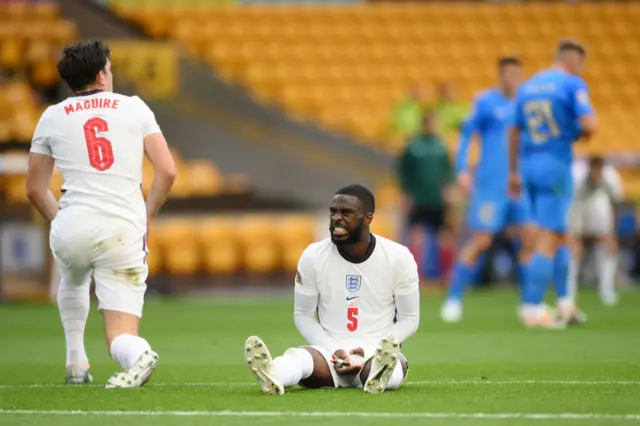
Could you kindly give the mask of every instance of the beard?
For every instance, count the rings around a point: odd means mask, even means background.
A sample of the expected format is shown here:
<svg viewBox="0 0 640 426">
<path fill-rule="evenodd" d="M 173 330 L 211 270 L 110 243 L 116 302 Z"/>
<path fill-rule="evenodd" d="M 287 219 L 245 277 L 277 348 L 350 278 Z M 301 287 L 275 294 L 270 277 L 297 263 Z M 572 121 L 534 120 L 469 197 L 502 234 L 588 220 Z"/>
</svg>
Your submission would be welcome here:
<svg viewBox="0 0 640 426">
<path fill-rule="evenodd" d="M 359 242 L 362 236 L 362 226 L 358 225 L 355 229 L 348 231 L 348 237 L 343 239 L 336 239 L 332 232 L 331 235 L 331 239 L 333 243 L 337 246 L 344 246 L 353 244 Z"/>
</svg>

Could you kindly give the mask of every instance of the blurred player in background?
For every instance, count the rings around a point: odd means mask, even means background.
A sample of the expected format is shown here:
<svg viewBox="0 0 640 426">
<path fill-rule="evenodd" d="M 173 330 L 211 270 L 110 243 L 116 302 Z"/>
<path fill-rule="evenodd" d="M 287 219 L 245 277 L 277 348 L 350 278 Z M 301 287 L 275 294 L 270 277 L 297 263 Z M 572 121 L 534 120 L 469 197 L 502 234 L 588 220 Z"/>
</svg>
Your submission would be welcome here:
<svg viewBox="0 0 640 426">
<path fill-rule="evenodd" d="M 452 196 L 452 188 L 454 180 L 454 168 L 445 143 L 440 134 L 438 127 L 437 117 L 434 111 L 428 111 L 423 115 L 421 132 L 409 140 L 405 149 L 398 159 L 397 166 L 398 180 L 404 196 L 404 208 L 407 212 L 408 232 L 408 245 L 423 267 L 424 257 L 428 234 L 434 235 L 441 240 L 446 223 L 447 208 Z"/>
<path fill-rule="evenodd" d="M 45 111 L 39 121 L 32 141 L 27 178 L 27 193 L 32 204 L 51 223 L 50 244 L 54 259 L 62 277 L 58 290 L 58 305 L 65 333 L 67 353 L 67 384 L 81 384 L 91 382 L 88 359 L 84 345 L 84 332 L 90 306 L 90 283 L 93 275 L 99 310 L 103 313 L 107 346 L 112 357 L 125 371 L 110 378 L 106 387 L 138 387 L 146 382 L 158 363 L 158 357 L 147 341 L 138 336 L 139 320 L 142 314 L 148 269 L 146 263 L 146 236 L 149 223 L 157 214 L 167 196 L 175 178 L 175 163 L 153 113 L 141 99 L 113 93 L 113 87 L 109 48 L 99 41 L 87 41 L 65 48 L 58 65 L 59 74 L 75 94 Z M 143 154 L 148 156 L 155 170 L 155 176 L 146 203 L 141 190 Z M 48 188 L 54 165 L 58 168 L 65 179 L 59 204 Z"/>
<path fill-rule="evenodd" d="M 364 387 L 365 392 L 376 393 L 398 388 L 407 376 L 408 363 L 400 351 L 400 345 L 417 331 L 420 313 L 419 280 L 416 262 L 407 248 L 399 244 L 370 233 L 370 226 L 375 210 L 374 195 L 367 189 L 356 184 L 338 190 L 330 204 L 330 238 L 310 245 L 301 256 L 295 281 L 294 312 L 294 323 L 310 346 L 290 348 L 281 356 L 273 359 L 263 341 L 255 336 L 247 339 L 245 346 L 245 358 L 265 394 L 283 394 L 285 389 L 299 384 L 308 388 Z"/>
<path fill-rule="evenodd" d="M 597 122 L 589 97 L 586 84 L 580 76 L 586 59 L 585 48 L 575 41 L 565 40 L 558 45 L 553 66 L 534 75 L 519 88 L 516 100 L 515 123 L 510 132 L 510 187 L 512 196 L 520 196 L 523 184 L 529 196 L 538 231 L 535 250 L 531 263 L 525 270 L 522 317 L 525 325 L 552 328 L 561 327 L 571 320 L 580 316 L 567 289 L 570 252 L 566 244 L 567 217 L 573 194 L 573 187 L 571 166 L 573 159 L 573 142 L 589 140 L 596 130 Z M 543 305 L 546 286 L 552 279 L 556 284 L 560 322 Z"/>
<path fill-rule="evenodd" d="M 588 164 L 576 163 L 573 168 L 573 174 L 575 189 L 574 199 L 570 211 L 569 228 L 572 239 L 572 254 L 569 281 L 570 295 L 575 298 L 577 293 L 578 285 L 577 281 L 583 253 L 582 238 L 590 237 L 595 239 L 596 247 L 595 251 L 599 293 L 602 302 L 606 305 L 615 305 L 619 299 L 615 290 L 615 279 L 618 255 L 617 242 L 615 233 L 616 207 L 622 200 L 623 195 L 622 180 L 616 169 L 612 166 L 605 163 L 603 158 L 599 156 L 594 156 L 589 159 Z"/>
<path fill-rule="evenodd" d="M 460 147 L 457 157 L 457 170 L 458 182 L 465 192 L 472 192 L 467 219 L 469 228 L 474 233 L 461 250 L 441 313 L 444 322 L 456 322 L 462 319 L 462 300 L 465 290 L 474 279 L 479 257 L 490 248 L 494 235 L 509 225 L 518 226 L 521 245 L 519 256 L 520 263 L 528 263 L 535 235 L 535 231 L 527 198 L 523 196 L 513 199 L 508 198 L 508 158 L 507 133 L 513 117 L 515 92 L 521 80 L 522 71 L 520 60 L 514 57 L 505 57 L 498 60 L 499 87 L 485 91 L 476 98 L 473 110 L 462 129 Z M 473 179 L 468 169 L 468 153 L 472 138 L 477 135 L 480 139 L 481 155 Z"/>
</svg>

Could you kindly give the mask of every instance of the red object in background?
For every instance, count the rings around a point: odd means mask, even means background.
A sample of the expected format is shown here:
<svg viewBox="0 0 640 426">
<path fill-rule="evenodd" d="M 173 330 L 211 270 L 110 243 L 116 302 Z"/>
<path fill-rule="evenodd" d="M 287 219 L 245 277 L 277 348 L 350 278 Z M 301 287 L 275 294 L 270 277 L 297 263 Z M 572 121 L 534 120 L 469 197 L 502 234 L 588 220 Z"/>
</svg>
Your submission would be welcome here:
<svg viewBox="0 0 640 426">
<path fill-rule="evenodd" d="M 448 283 L 455 261 L 455 246 L 447 244 L 442 246 L 441 247 L 441 255 L 440 259 L 441 265 L 441 275 L 443 282 Z"/>
</svg>

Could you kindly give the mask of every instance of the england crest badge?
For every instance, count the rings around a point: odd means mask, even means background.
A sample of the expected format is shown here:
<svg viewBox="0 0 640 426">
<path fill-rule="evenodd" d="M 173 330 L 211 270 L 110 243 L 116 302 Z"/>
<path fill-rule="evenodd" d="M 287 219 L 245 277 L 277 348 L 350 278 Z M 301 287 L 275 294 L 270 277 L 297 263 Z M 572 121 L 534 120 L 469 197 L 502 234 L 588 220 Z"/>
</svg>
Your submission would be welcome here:
<svg viewBox="0 0 640 426">
<path fill-rule="evenodd" d="M 357 292 L 361 287 L 361 276 L 359 275 L 346 275 L 346 287 L 349 292 Z"/>
</svg>

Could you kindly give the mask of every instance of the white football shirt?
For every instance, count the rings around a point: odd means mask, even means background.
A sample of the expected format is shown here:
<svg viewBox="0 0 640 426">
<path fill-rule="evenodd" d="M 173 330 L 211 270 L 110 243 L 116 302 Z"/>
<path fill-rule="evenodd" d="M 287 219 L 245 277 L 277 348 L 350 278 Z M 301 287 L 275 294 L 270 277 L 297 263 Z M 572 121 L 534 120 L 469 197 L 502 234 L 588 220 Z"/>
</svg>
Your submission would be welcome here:
<svg viewBox="0 0 640 426">
<path fill-rule="evenodd" d="M 74 96 L 48 108 L 39 120 L 31 145 L 31 152 L 52 156 L 64 179 L 63 194 L 60 200 L 60 210 L 71 209 L 80 210 L 103 217 L 111 217 L 131 222 L 141 230 L 146 230 L 146 208 L 141 186 L 144 151 L 144 137 L 161 132 L 154 114 L 138 96 L 131 97 L 111 92 L 99 92 L 82 96 Z"/>
<path fill-rule="evenodd" d="M 618 171 L 611 164 L 605 164 L 602 171 L 602 182 L 597 185 L 593 185 L 588 181 L 589 167 L 587 163 L 582 162 L 578 162 L 573 165 L 572 169 L 574 185 L 574 201 L 584 201 L 589 198 L 600 192 L 604 193 L 613 202 L 618 202 L 622 200 L 623 194 L 622 180 Z"/>
<path fill-rule="evenodd" d="M 353 263 L 343 258 L 330 238 L 311 244 L 304 252 L 299 261 L 295 287 L 295 292 L 307 296 L 318 297 L 318 320 L 323 330 L 337 343 L 344 343 L 347 347 L 366 346 L 378 343 L 380 339 L 389 335 L 393 327 L 396 314 L 395 297 L 412 294 L 419 291 L 419 280 L 417 266 L 413 256 L 407 248 L 399 244 L 376 235 L 373 249 L 369 257 L 361 263 Z"/>
</svg>

